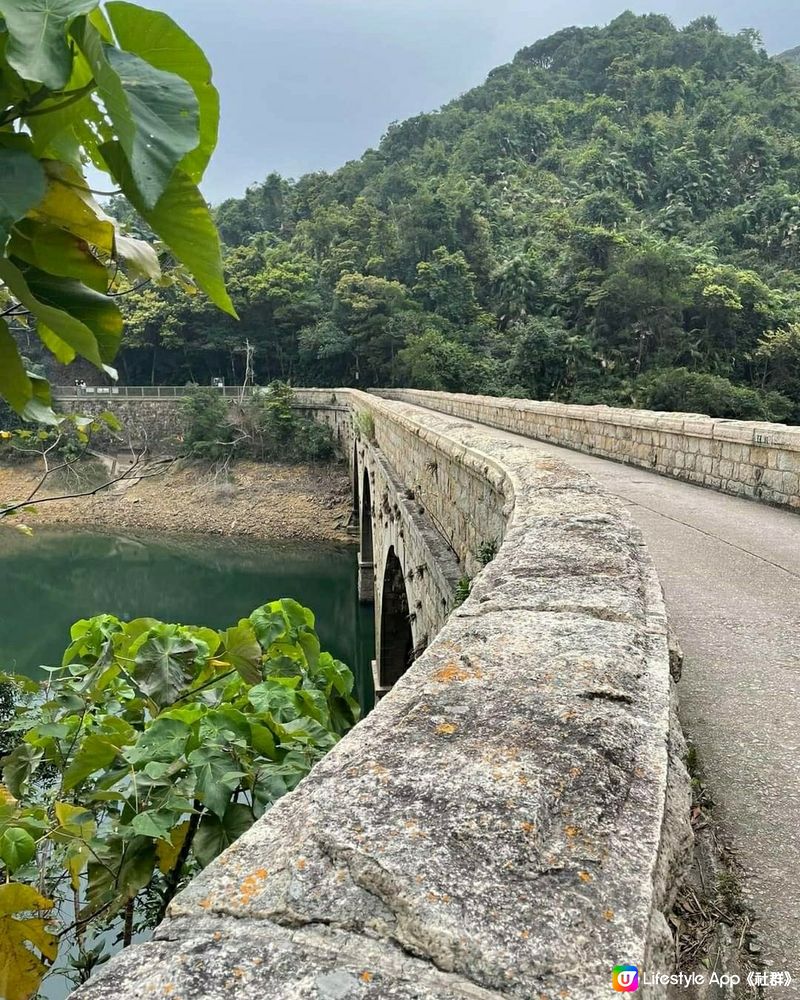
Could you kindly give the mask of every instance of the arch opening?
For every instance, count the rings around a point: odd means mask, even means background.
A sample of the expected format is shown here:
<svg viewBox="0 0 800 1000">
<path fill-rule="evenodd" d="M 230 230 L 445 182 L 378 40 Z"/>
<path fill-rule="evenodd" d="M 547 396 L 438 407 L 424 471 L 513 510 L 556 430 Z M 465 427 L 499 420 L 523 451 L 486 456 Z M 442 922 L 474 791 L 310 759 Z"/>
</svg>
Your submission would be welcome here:
<svg viewBox="0 0 800 1000">
<path fill-rule="evenodd" d="M 358 590 L 359 598 L 362 603 L 373 603 L 375 598 L 375 579 L 373 537 L 372 509 L 370 483 L 368 470 L 364 468 L 361 492 L 360 519 L 360 545 L 358 559 Z"/>
<path fill-rule="evenodd" d="M 402 564 L 392 546 L 388 552 L 382 587 L 379 660 L 380 688 L 387 691 L 407 671 L 414 658 L 414 645 L 410 619 L 409 603 Z"/>
<path fill-rule="evenodd" d="M 370 564 L 374 563 L 373 548 L 373 533 L 372 514 L 371 491 L 368 470 L 364 469 L 361 497 L 360 524 L 360 538 L 361 560 Z"/>
<path fill-rule="evenodd" d="M 351 522 L 357 523 L 359 512 L 359 470 L 357 440 L 356 438 L 353 443 L 352 464 L 352 507 Z"/>
</svg>

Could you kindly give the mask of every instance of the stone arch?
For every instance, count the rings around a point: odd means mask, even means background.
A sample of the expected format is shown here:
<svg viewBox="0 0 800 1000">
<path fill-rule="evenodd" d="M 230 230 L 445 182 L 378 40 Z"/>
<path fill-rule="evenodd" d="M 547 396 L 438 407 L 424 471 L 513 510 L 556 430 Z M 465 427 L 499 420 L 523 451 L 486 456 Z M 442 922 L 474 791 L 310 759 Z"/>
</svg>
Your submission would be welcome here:
<svg viewBox="0 0 800 1000">
<path fill-rule="evenodd" d="M 372 603 L 374 599 L 375 581 L 372 507 L 370 480 L 368 470 L 365 466 L 362 479 L 360 510 L 360 548 L 358 561 L 359 567 L 358 589 L 359 599 L 364 603 Z"/>
<path fill-rule="evenodd" d="M 382 587 L 380 613 L 379 688 L 384 691 L 392 687 L 414 661 L 414 644 L 410 618 L 410 610 L 403 568 L 393 546 L 389 550 L 386 562 Z"/>
</svg>

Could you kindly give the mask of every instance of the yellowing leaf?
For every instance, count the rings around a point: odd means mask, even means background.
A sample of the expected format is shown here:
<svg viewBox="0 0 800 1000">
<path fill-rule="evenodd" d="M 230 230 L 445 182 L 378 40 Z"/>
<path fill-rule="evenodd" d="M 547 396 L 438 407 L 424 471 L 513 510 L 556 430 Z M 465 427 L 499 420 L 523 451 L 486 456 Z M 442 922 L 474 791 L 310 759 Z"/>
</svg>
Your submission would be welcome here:
<svg viewBox="0 0 800 1000">
<path fill-rule="evenodd" d="M 38 917 L 19 917 L 18 914 L 51 909 L 53 902 L 44 898 L 32 887 L 18 883 L 0 884 L 0 996 L 6 1000 L 28 1000 L 37 993 L 40 984 L 48 968 L 48 964 L 55 960 L 58 950 L 58 938 L 46 930 L 46 921 Z"/>
<path fill-rule="evenodd" d="M 164 874 L 171 872 L 175 865 L 186 838 L 190 824 L 189 821 L 185 821 L 174 829 L 169 842 L 162 840 L 156 841 L 156 854 L 159 870 Z"/>
<path fill-rule="evenodd" d="M 60 826 L 59 831 L 63 831 L 65 836 L 86 840 L 92 837 L 95 831 L 95 821 L 91 812 L 83 807 L 57 801 L 54 808 L 55 814 Z"/>
<path fill-rule="evenodd" d="M 17 804 L 17 800 L 6 787 L 6 786 L 0 783 L 0 806 L 12 806 Z"/>
<path fill-rule="evenodd" d="M 113 223 L 94 199 L 83 177 L 74 169 L 66 164 L 55 161 L 42 161 L 48 178 L 48 186 L 45 196 L 29 214 L 39 221 L 68 231 L 111 256 L 113 250 L 115 231 Z"/>
</svg>

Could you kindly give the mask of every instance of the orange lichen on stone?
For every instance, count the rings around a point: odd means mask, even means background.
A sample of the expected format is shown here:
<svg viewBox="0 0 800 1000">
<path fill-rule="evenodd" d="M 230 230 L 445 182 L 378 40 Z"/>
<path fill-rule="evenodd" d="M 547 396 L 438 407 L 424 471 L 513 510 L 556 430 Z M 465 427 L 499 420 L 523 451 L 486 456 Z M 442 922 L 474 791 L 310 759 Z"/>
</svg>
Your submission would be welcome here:
<svg viewBox="0 0 800 1000">
<path fill-rule="evenodd" d="M 523 832 L 527 834 L 535 832 L 536 828 L 535 824 L 526 821 L 521 823 L 521 828 Z"/>
<path fill-rule="evenodd" d="M 373 973 L 365 969 L 360 975 L 361 981 L 367 983 L 371 982 L 373 978 Z"/>
<path fill-rule="evenodd" d="M 451 898 L 448 894 L 441 894 L 431 891 L 427 892 L 427 899 L 432 902 L 441 902 L 446 904 L 450 902 Z"/>
<path fill-rule="evenodd" d="M 566 837 L 570 840 L 574 840 L 578 836 L 580 832 L 579 828 L 570 825 L 570 826 L 565 827 L 565 833 Z"/>
<path fill-rule="evenodd" d="M 261 868 L 245 878 L 240 887 L 240 898 L 239 900 L 241 905 L 248 905 L 261 889 L 264 881 L 266 880 L 268 873 L 266 869 Z"/>
<path fill-rule="evenodd" d="M 198 904 L 201 908 L 206 909 L 210 909 L 212 905 L 212 900 L 207 897 L 200 901 Z"/>
<path fill-rule="evenodd" d="M 478 669 L 469 670 L 455 663 L 448 663 L 433 674 L 433 679 L 441 684 L 456 682 L 462 682 L 472 678 L 479 678 L 483 676 L 481 671 Z"/>
<path fill-rule="evenodd" d="M 171 995 L 174 991 L 174 985 L 171 983 L 167 983 L 164 988 L 164 993 L 167 995 Z"/>
<path fill-rule="evenodd" d="M 610 908 L 606 908 L 602 914 L 605 920 L 609 922 L 614 919 L 614 911 Z"/>
<path fill-rule="evenodd" d="M 592 877 L 591 874 L 585 871 L 579 871 L 579 877 L 584 883 L 588 883 L 592 881 Z"/>
<path fill-rule="evenodd" d="M 296 868 L 301 871 L 305 870 L 307 866 L 307 860 L 302 857 L 297 860 L 296 864 Z"/>
<path fill-rule="evenodd" d="M 454 734 L 457 730 L 457 725 L 453 723 L 442 723 L 436 727 L 436 732 L 439 734 L 446 735 L 450 735 Z"/>
</svg>

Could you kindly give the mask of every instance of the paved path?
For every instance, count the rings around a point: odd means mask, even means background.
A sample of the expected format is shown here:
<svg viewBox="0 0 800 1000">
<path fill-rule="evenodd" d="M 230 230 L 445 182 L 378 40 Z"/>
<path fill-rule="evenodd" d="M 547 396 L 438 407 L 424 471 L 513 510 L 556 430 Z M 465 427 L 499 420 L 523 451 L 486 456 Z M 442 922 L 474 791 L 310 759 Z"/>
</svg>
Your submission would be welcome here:
<svg viewBox="0 0 800 1000">
<path fill-rule="evenodd" d="M 660 574 L 673 624 L 686 656 L 679 689 L 684 732 L 697 748 L 716 806 L 716 812 L 747 873 L 746 892 L 756 914 L 765 957 L 774 971 L 788 970 L 796 981 L 789 990 L 769 989 L 766 996 L 800 996 L 800 516 L 662 477 L 637 468 L 538 442 L 537 448 L 591 474 L 605 489 L 621 498 L 642 530 Z"/>
</svg>

